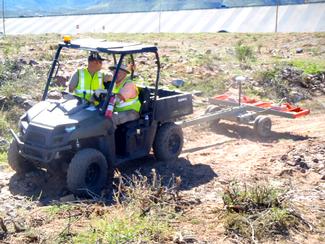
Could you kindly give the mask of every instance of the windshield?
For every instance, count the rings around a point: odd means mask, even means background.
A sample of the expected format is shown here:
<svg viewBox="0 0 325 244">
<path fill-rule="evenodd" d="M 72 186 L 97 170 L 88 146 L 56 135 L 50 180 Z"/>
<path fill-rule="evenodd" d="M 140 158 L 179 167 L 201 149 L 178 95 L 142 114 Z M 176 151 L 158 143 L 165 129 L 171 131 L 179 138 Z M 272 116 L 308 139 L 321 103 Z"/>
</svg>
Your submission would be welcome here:
<svg viewBox="0 0 325 244">
<path fill-rule="evenodd" d="M 100 62 L 99 66 L 94 69 L 90 66 L 88 59 L 90 52 L 88 51 L 76 49 L 63 48 L 60 53 L 58 60 L 53 62 L 52 73 L 49 84 L 48 91 L 46 95 L 47 98 L 58 100 L 62 98 L 64 94 L 68 93 L 75 94 L 75 92 L 78 87 L 80 77 L 78 72 L 83 69 L 88 76 L 88 72 L 93 78 L 96 74 L 91 70 L 98 70 L 104 79 L 105 83 L 103 87 L 99 87 L 103 90 L 107 90 L 114 75 L 114 69 L 111 68 L 116 65 L 121 56 L 113 54 L 99 53 L 100 57 L 105 60 Z M 139 53 L 141 54 L 125 55 L 122 62 L 122 66 L 127 68 L 129 72 L 127 79 L 133 79 L 137 86 L 154 86 L 157 78 L 157 65 L 155 53 Z M 95 90 L 100 89 L 97 87 L 88 87 L 84 87 L 85 90 Z"/>
</svg>

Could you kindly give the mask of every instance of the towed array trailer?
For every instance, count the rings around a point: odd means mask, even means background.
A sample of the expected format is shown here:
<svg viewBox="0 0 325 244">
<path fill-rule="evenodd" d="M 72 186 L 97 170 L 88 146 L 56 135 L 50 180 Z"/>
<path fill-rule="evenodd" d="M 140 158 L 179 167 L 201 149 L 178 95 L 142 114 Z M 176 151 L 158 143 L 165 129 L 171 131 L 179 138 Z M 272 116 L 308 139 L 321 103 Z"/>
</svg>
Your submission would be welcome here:
<svg viewBox="0 0 325 244">
<path fill-rule="evenodd" d="M 209 105 L 204 115 L 194 119 L 186 121 L 180 121 L 176 123 L 182 127 L 186 127 L 205 122 L 210 122 L 210 125 L 214 128 L 216 127 L 221 119 L 249 125 L 253 125 L 256 134 L 260 137 L 268 137 L 271 132 L 272 123 L 270 118 L 265 115 L 270 115 L 293 119 L 308 115 L 310 110 L 294 106 L 288 103 L 284 103 L 280 105 L 271 102 L 257 101 L 256 99 L 252 99 L 246 96 L 241 96 L 241 90 L 238 99 L 226 94 L 216 96 L 209 99 Z"/>
</svg>

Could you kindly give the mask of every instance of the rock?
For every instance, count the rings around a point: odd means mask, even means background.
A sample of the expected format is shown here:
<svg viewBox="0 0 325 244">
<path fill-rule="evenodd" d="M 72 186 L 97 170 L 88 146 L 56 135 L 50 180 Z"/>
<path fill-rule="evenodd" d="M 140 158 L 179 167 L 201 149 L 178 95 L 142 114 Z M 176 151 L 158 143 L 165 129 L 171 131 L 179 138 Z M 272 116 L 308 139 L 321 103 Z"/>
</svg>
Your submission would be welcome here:
<svg viewBox="0 0 325 244">
<path fill-rule="evenodd" d="M 73 194 L 69 194 L 69 195 L 64 196 L 60 198 L 60 201 L 63 202 L 69 202 L 77 200 L 76 199 L 74 195 Z"/>
<path fill-rule="evenodd" d="M 26 100 L 21 97 L 22 96 L 15 95 L 12 97 L 13 102 L 17 104 L 21 104 Z"/>
<path fill-rule="evenodd" d="M 62 98 L 62 96 L 61 92 L 57 91 L 50 91 L 48 94 L 48 98 L 51 99 L 58 100 Z"/>
<path fill-rule="evenodd" d="M 194 72 L 194 71 L 193 67 L 186 67 L 186 73 L 189 74 L 193 74 Z"/>
<path fill-rule="evenodd" d="M 296 53 L 299 53 L 297 54 L 302 53 L 303 53 L 303 49 L 301 48 L 296 48 Z"/>
<path fill-rule="evenodd" d="M 300 168 L 301 173 L 306 173 L 306 169 L 302 168 Z"/>
<path fill-rule="evenodd" d="M 34 65 L 38 65 L 39 63 L 34 60 L 30 60 L 29 63 L 29 65 L 33 66 Z"/>
<path fill-rule="evenodd" d="M 66 87 L 67 85 L 68 78 L 64 76 L 56 76 L 54 80 L 55 85 L 57 86 L 61 86 Z"/>
<path fill-rule="evenodd" d="M 2 147 L 10 144 L 10 142 L 4 138 L 2 137 L 0 137 L 0 147 Z"/>
<path fill-rule="evenodd" d="M 325 180 L 325 173 L 321 178 L 321 180 Z"/>
<path fill-rule="evenodd" d="M 28 110 L 36 104 L 37 102 L 33 100 L 27 100 L 23 102 L 23 108 L 27 111 Z"/>
<path fill-rule="evenodd" d="M 296 91 L 291 91 L 288 96 L 289 100 L 294 103 L 296 103 L 304 99 L 306 97 L 303 94 Z"/>
<path fill-rule="evenodd" d="M 298 164 L 300 168 L 305 169 L 309 170 L 308 169 L 310 168 L 306 162 L 304 161 L 300 161 Z"/>
<path fill-rule="evenodd" d="M 288 176 L 293 176 L 294 170 L 292 169 L 286 169 L 282 170 L 279 174 L 279 176 L 290 175 Z"/>
<path fill-rule="evenodd" d="M 27 63 L 27 61 L 21 58 L 17 61 L 21 64 L 26 65 Z"/>
<path fill-rule="evenodd" d="M 180 79 L 176 79 L 178 80 L 174 80 L 170 83 L 173 83 L 171 84 L 177 87 L 180 87 L 184 85 L 185 81 Z"/>
<path fill-rule="evenodd" d="M 287 161 L 288 160 L 288 156 L 289 155 L 285 154 L 281 156 L 281 160 L 283 161 Z"/>
<path fill-rule="evenodd" d="M 192 234 L 182 233 L 178 232 L 178 234 L 177 232 L 173 238 L 173 242 L 179 244 L 194 243 L 198 243 L 198 241 Z"/>
</svg>

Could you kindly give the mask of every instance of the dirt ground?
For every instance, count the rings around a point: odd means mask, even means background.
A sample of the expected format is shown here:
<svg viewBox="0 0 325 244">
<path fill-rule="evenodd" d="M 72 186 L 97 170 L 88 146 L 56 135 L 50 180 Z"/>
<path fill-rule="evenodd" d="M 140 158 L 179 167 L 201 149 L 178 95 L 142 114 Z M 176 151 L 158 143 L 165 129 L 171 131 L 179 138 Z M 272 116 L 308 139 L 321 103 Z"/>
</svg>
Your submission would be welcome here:
<svg viewBox="0 0 325 244">
<path fill-rule="evenodd" d="M 170 233 L 176 243 L 240 243 L 244 241 L 235 236 L 226 236 L 219 210 L 224 207 L 222 197 L 225 188 L 233 181 L 249 185 L 265 183 L 287 191 L 294 205 L 299 211 L 302 217 L 311 224 L 309 230 L 292 230 L 289 236 L 282 238 L 275 236 L 265 243 L 325 243 L 325 92 L 310 96 L 313 100 L 306 100 L 304 105 L 311 109 L 311 115 L 294 120 L 276 117 L 272 117 L 272 135 L 266 139 L 259 139 L 252 128 L 245 125 L 239 125 L 231 122 L 221 121 L 217 130 L 211 130 L 207 124 L 198 125 L 184 129 L 184 149 L 178 160 L 168 163 L 158 162 L 151 156 L 120 166 L 119 171 L 127 177 L 138 171 L 143 175 L 150 177 L 153 168 L 164 180 L 164 184 L 168 184 L 170 177 L 175 176 L 181 178 L 180 195 L 196 204 L 188 206 L 180 218 L 171 224 L 176 233 Z M 171 35 L 151 37 L 141 35 L 125 37 L 123 35 L 114 37 L 126 41 L 135 40 L 141 42 L 154 39 L 159 44 L 162 63 L 162 82 L 168 85 L 171 79 L 182 79 L 203 85 L 207 78 L 221 77 L 220 81 L 229 81 L 239 74 L 244 73 L 255 87 L 255 74 L 267 67 L 272 67 L 277 60 L 288 61 L 292 59 L 305 60 L 324 60 L 324 33 L 314 33 L 295 34 L 291 33 L 272 35 L 241 35 L 237 34 L 223 35 L 198 35 L 179 37 Z M 46 206 L 64 202 L 62 197 L 71 195 L 66 187 L 64 175 L 50 175 L 42 171 L 32 172 L 20 177 L 4 165 L 0 165 L 0 243 L 59 243 L 58 239 L 50 239 L 59 235 L 67 225 L 67 216 L 50 219 L 40 211 Z M 242 69 L 234 56 L 234 48 L 239 40 L 245 40 L 243 44 L 252 45 L 258 50 L 258 63 Z M 45 45 L 22 45 L 19 55 L 19 63 L 34 63 L 48 51 L 50 45 L 56 44 L 55 38 Z M 75 57 L 67 63 L 62 62 L 62 72 L 58 74 L 65 82 L 78 64 L 82 65 L 84 61 L 79 53 L 75 53 Z M 194 97 L 195 113 L 191 117 L 199 116 L 207 105 L 202 97 Z M 138 66 L 139 70 L 148 71 L 151 61 L 144 59 L 145 67 Z M 3 232 L 2 223 L 9 228 L 10 235 Z M 39 68 L 47 65 L 49 60 L 39 63 Z M 319 81 L 319 86 L 324 85 L 324 78 Z M 297 48 L 304 48 L 302 53 L 296 51 Z M 33 229 L 24 230 L 24 225 Z M 302 92 L 300 84 L 296 90 Z M 48 55 L 52 58 L 53 50 Z M 205 88 L 199 85 L 198 90 Z M 90 204 L 89 209 L 96 207 Z M 39 236 L 46 239 L 35 238 Z"/>
<path fill-rule="evenodd" d="M 293 201 L 303 214 L 304 218 L 313 225 L 313 230 L 304 232 L 294 232 L 283 242 L 298 243 L 324 243 L 325 226 L 325 106 L 323 110 L 312 110 L 310 115 L 294 120 L 272 117 L 273 126 L 271 135 L 268 139 L 262 140 L 256 137 L 253 129 L 247 126 L 221 121 L 218 131 L 211 131 L 206 124 L 184 129 L 185 140 L 183 152 L 177 161 L 166 164 L 162 162 L 156 162 L 152 156 L 121 166 L 120 171 L 127 176 L 138 170 L 144 175 L 150 175 L 151 169 L 155 168 L 158 173 L 168 180 L 173 175 L 182 177 L 181 194 L 191 199 L 195 199 L 199 203 L 186 211 L 183 221 L 176 223 L 174 227 L 179 235 L 190 235 L 199 243 L 237 243 L 241 241 L 224 236 L 224 228 L 219 220 L 216 209 L 222 206 L 222 193 L 225 185 L 233 180 L 243 183 L 267 182 L 278 187 L 289 189 Z M 58 176 L 49 176 L 43 172 L 29 173 L 23 180 L 6 168 L 2 168 L 0 172 L 0 212 L 4 219 L 14 219 L 18 217 L 20 211 L 25 210 L 32 211 L 43 205 L 57 200 L 68 193 L 64 185 L 64 180 Z M 13 236 L 8 242 L 19 243 Z M 203 109 L 198 109 L 194 116 L 202 113 Z M 277 242 L 276 236 L 271 242 Z M 321 96 L 320 103 L 325 101 Z"/>
</svg>

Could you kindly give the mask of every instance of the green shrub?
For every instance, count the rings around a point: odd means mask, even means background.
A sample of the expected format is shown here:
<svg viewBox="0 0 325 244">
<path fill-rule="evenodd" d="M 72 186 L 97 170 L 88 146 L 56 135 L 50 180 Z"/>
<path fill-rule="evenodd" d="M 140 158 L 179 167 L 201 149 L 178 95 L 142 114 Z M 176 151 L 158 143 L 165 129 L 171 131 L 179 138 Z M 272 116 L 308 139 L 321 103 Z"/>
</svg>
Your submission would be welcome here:
<svg viewBox="0 0 325 244">
<path fill-rule="evenodd" d="M 298 59 L 291 61 L 289 64 L 301 70 L 306 74 L 318 74 L 324 72 L 325 72 L 325 62 L 318 62 L 309 60 L 305 60 Z"/>
<path fill-rule="evenodd" d="M 93 217 L 90 224 L 91 228 L 83 232 L 78 233 L 73 239 L 73 243 L 96 243 L 99 239 L 104 243 L 146 243 L 150 242 L 160 243 L 165 242 L 171 230 L 169 225 L 170 221 L 176 217 L 178 211 L 182 208 L 179 204 L 180 199 L 178 195 L 178 191 L 180 180 L 172 178 L 168 187 L 163 185 L 160 176 L 153 170 L 150 178 L 140 174 L 134 175 L 130 178 L 122 177 L 119 173 L 118 178 L 119 180 L 116 186 L 115 198 L 117 205 L 107 211 L 103 216 L 97 217 Z"/>
<path fill-rule="evenodd" d="M 6 164 L 7 162 L 7 153 L 5 150 L 4 152 L 0 152 L 0 166 L 2 164 Z"/>
<path fill-rule="evenodd" d="M 223 217 L 226 234 L 231 235 L 236 235 L 240 237 L 248 239 L 253 242 L 269 238 L 274 238 L 274 235 L 287 236 L 290 229 L 298 228 L 306 224 L 293 209 L 290 208 L 291 204 L 289 199 L 285 197 L 285 193 L 281 190 L 273 187 L 268 184 L 257 184 L 252 186 L 240 185 L 236 182 L 231 182 L 225 190 L 223 196 L 223 201 L 226 208 Z"/>
<path fill-rule="evenodd" d="M 162 242 L 166 233 L 167 233 L 169 228 L 167 222 L 162 222 L 154 215 L 142 216 L 138 213 L 134 212 L 133 208 L 131 206 L 124 208 L 116 208 L 104 216 L 92 219 L 91 224 L 92 228 L 86 231 L 78 233 L 73 239 L 73 243 L 96 243 L 99 239 L 104 243 L 139 243 L 153 241 Z"/>
<path fill-rule="evenodd" d="M 9 129 L 9 122 L 8 124 L 6 116 L 2 113 L 0 113 L 0 137 L 7 137 L 9 133 L 8 131 Z"/>
<path fill-rule="evenodd" d="M 235 48 L 235 55 L 237 59 L 241 62 L 254 61 L 256 60 L 255 54 L 252 47 L 244 45 L 240 40 L 236 45 Z"/>
</svg>

